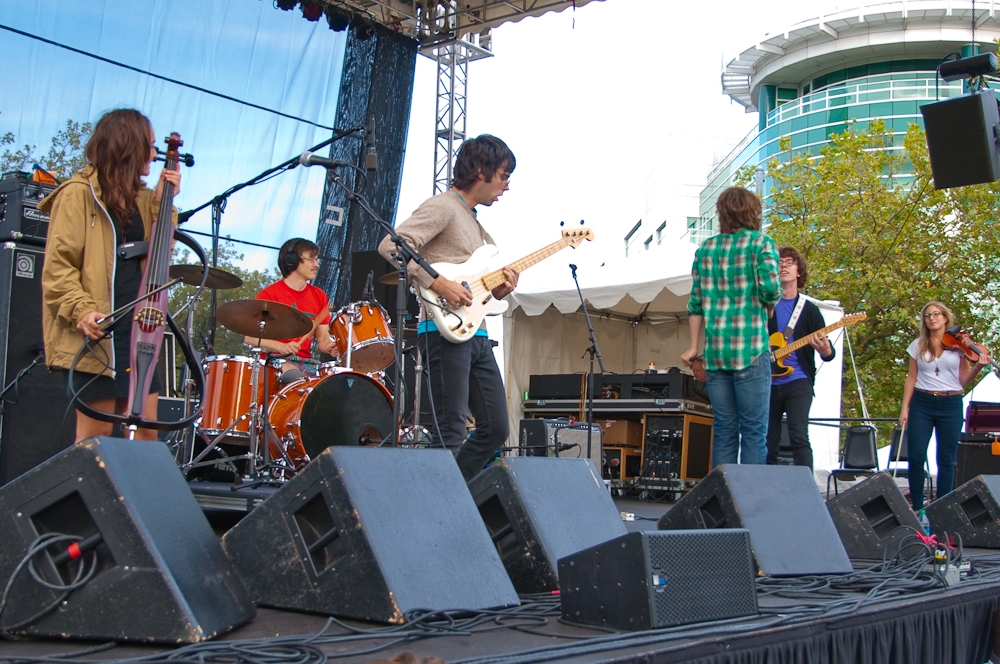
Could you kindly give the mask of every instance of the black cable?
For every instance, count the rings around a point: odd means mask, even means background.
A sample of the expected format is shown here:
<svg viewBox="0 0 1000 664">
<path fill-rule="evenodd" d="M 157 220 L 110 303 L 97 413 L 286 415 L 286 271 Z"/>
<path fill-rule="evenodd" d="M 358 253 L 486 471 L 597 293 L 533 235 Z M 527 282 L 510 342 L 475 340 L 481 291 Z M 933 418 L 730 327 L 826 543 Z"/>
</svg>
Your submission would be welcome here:
<svg viewBox="0 0 1000 664">
<path fill-rule="evenodd" d="M 82 559 L 78 563 L 75 578 L 68 584 L 49 582 L 43 579 L 34 565 L 34 558 L 53 544 L 66 541 L 79 542 L 83 537 L 51 532 L 41 535 L 31 542 L 25 554 L 9 577 L 0 600 L 0 619 L 10 599 L 10 592 L 19 574 L 27 567 L 33 579 L 43 587 L 57 591 L 61 593 L 54 602 L 29 618 L 10 625 L 0 625 L 0 636 L 7 637 L 10 631 L 20 629 L 35 622 L 57 608 L 72 591 L 88 583 L 94 576 L 97 566 L 97 552 L 91 551 L 89 568 Z"/>
<path fill-rule="evenodd" d="M 335 131 L 334 127 L 324 125 L 249 102 L 188 83 L 157 74 L 61 43 L 22 31 L 6 25 L 0 24 L 1 29 L 60 48 L 147 76 L 201 92 L 246 106 L 300 122 L 326 130 Z"/>
</svg>

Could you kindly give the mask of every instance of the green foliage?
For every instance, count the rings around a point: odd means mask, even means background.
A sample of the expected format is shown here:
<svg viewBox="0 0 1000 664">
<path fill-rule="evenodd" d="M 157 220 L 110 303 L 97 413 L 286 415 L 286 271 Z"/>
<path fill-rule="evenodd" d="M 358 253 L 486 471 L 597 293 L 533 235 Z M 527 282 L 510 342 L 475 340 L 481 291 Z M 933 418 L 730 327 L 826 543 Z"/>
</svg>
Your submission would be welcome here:
<svg viewBox="0 0 1000 664">
<path fill-rule="evenodd" d="M 43 156 L 36 154 L 37 146 L 27 144 L 15 149 L 5 148 L 0 155 L 0 172 L 15 170 L 30 170 L 32 164 L 37 163 L 52 172 L 60 179 L 66 179 L 85 166 L 87 161 L 83 154 L 83 150 L 92 129 L 92 124 L 88 122 L 82 123 L 67 120 L 65 128 L 57 132 L 52 138 L 48 153 Z M 0 136 L 0 147 L 13 146 L 16 140 L 15 135 L 9 132 Z"/>
<path fill-rule="evenodd" d="M 225 238 L 221 239 L 218 267 L 237 276 L 243 280 L 243 285 L 236 289 L 217 291 L 217 305 L 232 301 L 256 298 L 258 292 L 266 286 L 282 278 L 276 267 L 271 272 L 247 270 L 238 266 L 243 257 Z M 203 348 L 203 339 L 208 339 L 211 321 L 210 314 L 211 291 L 206 288 L 195 308 L 193 344 L 197 349 Z M 218 325 L 216 329 L 215 344 L 215 355 L 246 355 L 246 347 L 243 342 L 244 337 Z M 171 312 L 177 312 L 193 294 L 196 289 L 192 286 L 180 285 L 170 289 L 169 308 Z M 178 245 L 175 249 L 174 264 L 195 264 L 197 260 L 188 249 Z M 183 329 L 186 323 L 186 311 L 176 318 L 177 325 Z"/>
<path fill-rule="evenodd" d="M 850 329 L 854 357 L 870 417 L 898 417 L 908 359 L 904 349 L 919 333 L 918 312 L 927 301 L 939 300 L 954 310 L 958 323 L 970 330 L 975 338 L 996 349 L 1000 331 L 994 320 L 998 307 L 994 293 L 1000 272 L 997 259 L 1000 245 L 995 218 L 1000 204 L 1000 183 L 934 190 L 924 131 L 911 123 L 902 150 L 892 150 L 892 137 L 881 120 L 873 120 L 864 131 L 849 130 L 833 136 L 817 155 L 790 152 L 790 142 L 782 141 L 782 151 L 768 162 L 767 171 L 774 184 L 765 217 L 769 233 L 780 246 L 791 245 L 798 248 L 808 260 L 809 281 L 805 289 L 812 297 L 839 301 L 846 312 L 866 312 L 869 320 Z M 853 367 L 845 343 L 844 372 L 844 417 L 862 416 Z"/>
</svg>

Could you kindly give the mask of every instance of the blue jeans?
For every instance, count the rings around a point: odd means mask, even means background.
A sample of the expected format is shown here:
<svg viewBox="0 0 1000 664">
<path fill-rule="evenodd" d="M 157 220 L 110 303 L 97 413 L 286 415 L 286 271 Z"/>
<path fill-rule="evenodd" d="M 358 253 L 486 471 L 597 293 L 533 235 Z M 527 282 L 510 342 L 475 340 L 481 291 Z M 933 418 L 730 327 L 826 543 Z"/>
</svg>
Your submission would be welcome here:
<svg viewBox="0 0 1000 664">
<path fill-rule="evenodd" d="M 737 463 L 738 459 L 745 464 L 765 464 L 767 455 L 766 442 L 771 385 L 769 353 L 764 353 L 746 368 L 734 371 L 724 370 L 707 371 L 707 386 L 713 412 L 712 465 Z"/>
<path fill-rule="evenodd" d="M 923 507 L 924 499 L 925 465 L 930 437 L 933 429 L 936 438 L 937 452 L 936 456 L 938 472 L 937 481 L 937 495 L 942 496 L 954 490 L 955 472 L 959 438 L 964 421 L 963 395 L 937 396 L 914 390 L 909 406 L 908 427 L 908 479 L 913 510 L 917 511 Z"/>
</svg>

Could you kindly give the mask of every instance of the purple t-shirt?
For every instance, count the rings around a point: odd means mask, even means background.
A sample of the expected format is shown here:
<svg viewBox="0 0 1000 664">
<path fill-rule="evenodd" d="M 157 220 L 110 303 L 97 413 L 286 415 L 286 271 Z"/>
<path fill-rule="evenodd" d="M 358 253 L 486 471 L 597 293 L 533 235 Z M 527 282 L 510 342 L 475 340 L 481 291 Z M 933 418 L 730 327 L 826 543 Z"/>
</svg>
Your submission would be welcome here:
<svg viewBox="0 0 1000 664">
<path fill-rule="evenodd" d="M 792 373 L 782 377 L 772 379 L 772 385 L 781 385 L 789 383 L 795 380 L 804 379 L 808 377 L 800 367 L 796 351 L 785 356 L 782 360 L 785 366 L 793 369 Z M 775 306 L 774 313 L 779 333 L 784 331 L 787 326 L 790 319 L 796 303 L 796 298 L 786 299 L 782 297 Z M 795 340 L 794 335 L 787 339 L 785 343 L 790 343 Z"/>
</svg>

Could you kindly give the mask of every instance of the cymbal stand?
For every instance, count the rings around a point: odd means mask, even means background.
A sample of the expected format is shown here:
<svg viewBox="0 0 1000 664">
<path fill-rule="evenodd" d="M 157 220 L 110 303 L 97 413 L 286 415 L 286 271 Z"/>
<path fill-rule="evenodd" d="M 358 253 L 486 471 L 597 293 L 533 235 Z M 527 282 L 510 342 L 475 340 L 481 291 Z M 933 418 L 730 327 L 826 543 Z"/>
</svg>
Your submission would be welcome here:
<svg viewBox="0 0 1000 664">
<path fill-rule="evenodd" d="M 193 424 L 182 431 L 175 452 L 175 459 L 183 466 L 193 462 L 195 425 Z M 186 363 L 182 366 L 181 381 L 184 397 L 184 404 L 183 409 L 184 417 L 190 416 L 192 409 L 192 395 L 194 387 L 194 382 L 190 374 L 190 370 Z M 199 299 L 197 289 L 187 300 L 180 310 L 176 313 L 175 317 L 186 308 L 187 309 L 185 331 L 189 345 L 194 349 L 193 340 L 194 333 L 193 322 L 195 303 Z"/>
<path fill-rule="evenodd" d="M 354 339 L 353 328 L 356 322 L 360 322 L 360 310 L 356 303 L 352 302 L 347 307 L 346 311 L 348 319 L 347 324 L 347 352 L 345 362 L 345 366 L 348 370 L 352 368 L 352 355 L 354 343 Z"/>
<path fill-rule="evenodd" d="M 429 431 L 420 425 L 420 412 L 422 392 L 422 380 L 424 369 L 422 362 L 422 354 L 420 350 L 418 339 L 415 343 L 414 368 L 414 383 L 413 406 L 412 425 L 401 430 L 400 439 L 414 445 L 424 442 L 431 443 L 432 439 Z M 418 298 L 418 304 L 421 314 L 423 307 Z M 401 384 L 398 390 L 403 390 L 405 384 Z M 418 316 L 418 320 L 422 320 L 422 314 Z"/>
</svg>

